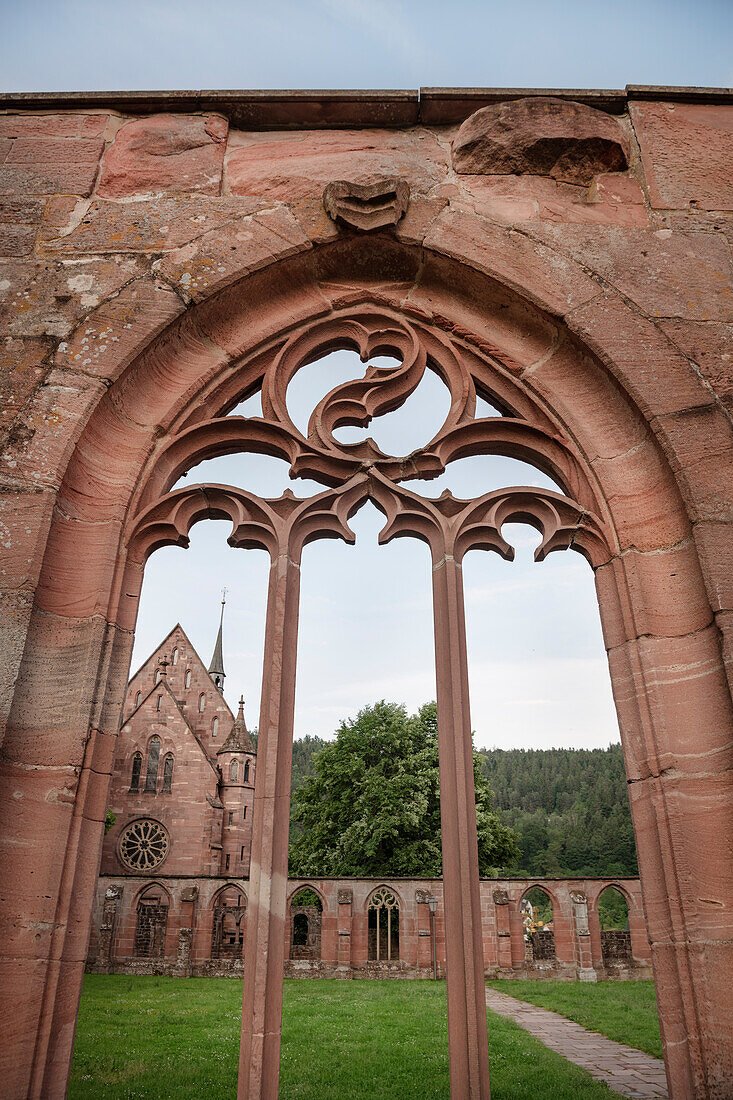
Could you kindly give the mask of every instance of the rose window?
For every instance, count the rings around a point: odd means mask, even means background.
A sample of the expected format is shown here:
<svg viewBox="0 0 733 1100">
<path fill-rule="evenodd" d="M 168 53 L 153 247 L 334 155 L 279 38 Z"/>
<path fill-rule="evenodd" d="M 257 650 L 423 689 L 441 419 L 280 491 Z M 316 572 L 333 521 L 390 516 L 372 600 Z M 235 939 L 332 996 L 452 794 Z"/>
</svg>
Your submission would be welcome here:
<svg viewBox="0 0 733 1100">
<path fill-rule="evenodd" d="M 119 853 L 122 863 L 130 869 L 141 871 L 152 870 L 163 862 L 169 851 L 169 841 L 167 833 L 158 821 L 143 819 L 131 823 L 124 830 L 119 841 Z"/>
</svg>

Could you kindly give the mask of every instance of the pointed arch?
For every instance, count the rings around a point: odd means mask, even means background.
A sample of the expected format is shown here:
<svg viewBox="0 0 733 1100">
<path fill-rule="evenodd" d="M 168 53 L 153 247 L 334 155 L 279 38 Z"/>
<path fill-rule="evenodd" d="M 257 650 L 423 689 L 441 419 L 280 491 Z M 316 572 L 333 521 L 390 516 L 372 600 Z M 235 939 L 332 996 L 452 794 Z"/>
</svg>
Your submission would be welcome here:
<svg viewBox="0 0 733 1100">
<path fill-rule="evenodd" d="M 706 838 L 727 828 L 722 809 L 687 819 L 687 828 L 670 833 L 666 824 L 689 793 L 721 784 L 733 727 L 730 691 L 721 661 L 721 640 L 729 626 L 722 614 L 712 623 L 725 576 L 705 522 L 708 441 L 721 413 L 701 379 L 655 324 L 561 251 L 464 212 L 445 211 L 417 245 L 374 235 L 312 247 L 309 241 L 268 244 L 262 232 L 262 270 L 229 285 L 201 291 L 199 302 L 177 321 L 182 302 L 147 278 L 135 282 L 142 304 L 131 341 L 111 357 L 107 388 L 81 397 L 73 438 L 62 450 L 57 477 L 62 486 L 51 522 L 22 661 L 6 736 L 6 752 L 21 768 L 34 762 L 26 728 L 47 728 L 80 777 L 78 814 L 96 804 L 104 778 L 92 767 L 97 739 L 115 736 L 144 561 L 129 558 L 118 533 L 152 484 L 148 474 L 175 433 L 206 420 L 206 405 L 224 411 L 257 385 L 258 371 L 277 337 L 302 319 L 320 316 L 348 297 L 385 301 L 420 318 L 436 337 L 455 340 L 464 356 L 479 358 L 482 391 L 502 408 L 517 401 L 517 421 L 532 406 L 568 443 L 582 488 L 596 493 L 613 536 L 614 557 L 595 574 L 621 726 L 634 820 L 647 848 L 642 863 L 654 944 L 674 941 L 658 985 L 672 1078 L 689 1092 L 717 1079 L 717 1053 L 729 1043 L 718 1022 L 725 1018 L 728 989 L 713 955 L 725 947 L 719 925 L 697 901 L 705 884 L 721 880 Z M 69 930 L 62 980 L 29 992 L 29 1014 L 51 1020 L 48 1035 L 62 1035 L 61 1019 L 75 996 L 70 901 L 58 901 L 57 926 Z M 88 644 L 94 683 L 71 676 L 69 708 L 53 727 L 43 720 L 44 687 L 64 677 L 68 647 L 64 630 Z M 72 898 L 76 861 L 90 859 L 92 839 L 75 849 L 75 830 L 59 815 L 53 849 L 42 857 L 64 870 L 58 898 Z M 670 666 L 687 671 L 687 708 L 707 717 L 690 747 L 688 721 L 672 697 L 677 689 L 665 672 Z M 61 1054 L 45 1040 L 28 1055 L 44 1067 L 69 1058 L 71 1040 L 59 1039 L 70 1047 Z M 108 471 L 104 500 L 85 494 L 90 469 Z M 694 867 L 698 891 L 684 889 L 674 867 Z M 677 759 L 685 760 L 684 773 L 672 780 L 669 772 Z M 196 355 L 180 356 L 181 333 Z M 721 478 L 731 475 L 727 457 L 718 464 Z M 544 456 L 548 463 L 561 460 L 560 449 Z M 705 996 L 686 996 L 689 987 L 705 990 Z M 161 316 L 172 326 L 161 336 Z M 65 355 L 77 354 L 73 338 Z"/>
</svg>

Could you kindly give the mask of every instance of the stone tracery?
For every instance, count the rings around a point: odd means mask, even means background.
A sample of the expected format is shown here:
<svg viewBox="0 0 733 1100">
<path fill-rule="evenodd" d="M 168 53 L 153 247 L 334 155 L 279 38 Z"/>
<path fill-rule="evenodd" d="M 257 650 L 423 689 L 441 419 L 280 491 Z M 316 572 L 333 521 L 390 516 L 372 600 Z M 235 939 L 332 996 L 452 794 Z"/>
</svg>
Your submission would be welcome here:
<svg viewBox="0 0 733 1100">
<path fill-rule="evenodd" d="M 509 383 L 491 388 L 492 368 L 443 332 L 419 327 L 389 310 L 367 304 L 301 328 L 263 364 L 260 380 L 263 417 L 246 418 L 221 415 L 185 426 L 152 458 L 134 516 L 127 525 L 128 568 L 140 573 L 149 554 L 163 544 L 187 545 L 190 526 L 204 518 L 231 520 L 230 546 L 265 549 L 271 558 L 259 748 L 260 757 L 253 829 L 249 938 L 252 948 L 246 957 L 239 1095 L 269 1095 L 276 1083 L 280 1035 L 264 1023 L 281 1017 L 284 951 L 282 917 L 285 907 L 289 793 L 301 552 L 307 543 L 323 537 L 356 541 L 347 521 L 370 498 L 387 519 L 379 542 L 406 535 L 426 541 L 432 553 L 442 820 L 445 877 L 449 1030 L 462 1040 L 451 1045 L 452 1075 L 471 1084 L 472 1096 L 488 1096 L 488 1049 L 482 1021 L 485 1017 L 471 735 L 461 561 L 468 549 L 492 550 L 511 560 L 514 552 L 501 534 L 504 523 L 529 522 L 543 535 L 536 560 L 557 549 L 577 548 L 596 568 L 609 560 L 611 536 L 586 472 L 563 434 L 525 400 L 517 416 Z M 407 457 L 384 454 L 370 437 L 353 444 L 338 441 L 333 432 L 342 425 L 367 426 L 374 417 L 400 408 L 430 367 L 450 389 L 451 406 L 439 433 Z M 401 484 L 405 479 L 434 479 L 455 459 L 481 453 L 500 453 L 532 462 L 578 493 L 578 498 L 531 487 L 496 489 L 473 500 L 459 500 L 446 490 L 438 499 L 426 499 Z M 278 499 L 264 499 L 239 487 L 205 484 L 167 492 L 180 475 L 203 458 L 249 450 L 289 461 L 291 477 L 309 477 L 327 487 L 321 493 L 299 500 L 288 490 Z M 355 347 L 363 361 L 379 354 L 398 355 L 396 367 L 367 367 L 363 377 L 337 386 L 320 401 L 310 417 L 307 437 L 294 425 L 287 408 L 287 387 L 297 371 L 336 347 Z M 475 418 L 478 371 L 481 391 L 507 411 L 502 417 Z M 275 1077 L 258 1079 L 263 1064 Z"/>
</svg>

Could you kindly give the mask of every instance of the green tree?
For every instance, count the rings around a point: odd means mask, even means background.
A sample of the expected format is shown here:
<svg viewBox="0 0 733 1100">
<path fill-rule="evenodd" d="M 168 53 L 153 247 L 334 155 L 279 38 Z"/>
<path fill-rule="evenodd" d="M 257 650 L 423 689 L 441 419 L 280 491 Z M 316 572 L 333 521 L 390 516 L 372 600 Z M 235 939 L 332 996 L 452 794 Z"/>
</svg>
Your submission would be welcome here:
<svg viewBox="0 0 733 1100">
<path fill-rule="evenodd" d="M 313 769 L 294 794 L 291 833 L 290 872 L 294 875 L 370 876 L 397 875 L 439 876 L 442 872 L 436 703 L 425 704 L 415 716 L 408 717 L 405 706 L 382 701 L 361 710 L 355 718 L 342 723 L 333 742 L 326 743 L 313 758 Z M 480 872 L 484 875 L 513 860 L 518 850 L 513 832 L 503 824 L 491 807 L 491 792 L 474 753 L 474 764 Z"/>
</svg>

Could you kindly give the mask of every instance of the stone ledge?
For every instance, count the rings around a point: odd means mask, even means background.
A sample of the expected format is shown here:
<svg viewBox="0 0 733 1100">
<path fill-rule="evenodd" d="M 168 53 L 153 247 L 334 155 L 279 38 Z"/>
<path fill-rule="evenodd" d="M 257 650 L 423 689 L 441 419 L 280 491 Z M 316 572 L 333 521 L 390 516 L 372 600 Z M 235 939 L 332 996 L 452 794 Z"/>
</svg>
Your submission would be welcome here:
<svg viewBox="0 0 733 1100">
<path fill-rule="evenodd" d="M 227 117 L 232 127 L 245 130 L 261 130 L 366 127 L 394 128 L 418 125 L 450 125 L 461 122 L 480 107 L 508 100 L 539 96 L 561 98 L 583 103 L 614 114 L 623 114 L 630 100 L 644 100 L 723 104 L 733 103 L 733 89 L 661 86 L 628 85 L 624 90 L 513 88 L 437 88 L 382 90 L 180 90 L 164 91 L 25 92 L 0 93 L 0 111 L 15 112 L 111 110 L 130 115 L 181 112 L 217 112 Z"/>
</svg>

